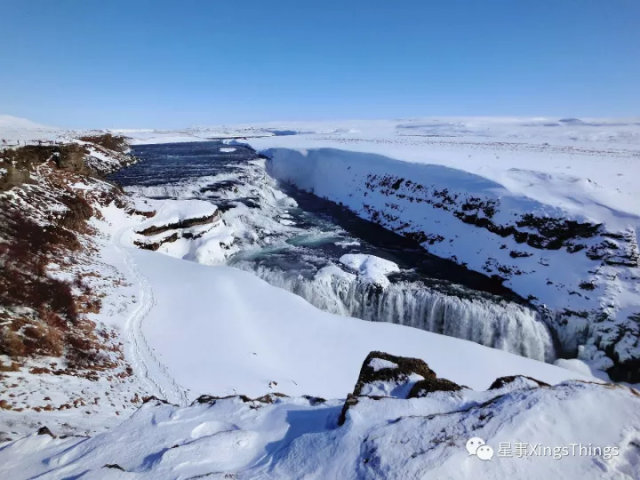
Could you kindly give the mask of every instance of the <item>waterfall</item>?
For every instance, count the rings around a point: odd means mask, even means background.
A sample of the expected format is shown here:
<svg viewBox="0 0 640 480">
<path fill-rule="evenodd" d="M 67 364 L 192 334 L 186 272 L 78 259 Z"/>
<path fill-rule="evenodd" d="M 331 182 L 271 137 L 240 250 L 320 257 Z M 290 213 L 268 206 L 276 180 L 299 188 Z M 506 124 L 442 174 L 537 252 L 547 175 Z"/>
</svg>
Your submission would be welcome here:
<svg viewBox="0 0 640 480">
<path fill-rule="evenodd" d="M 204 198 L 220 206 L 231 202 L 223 211 L 223 221 L 234 230 L 234 248 L 247 251 L 248 256 L 238 256 L 230 260 L 229 264 L 255 274 L 269 283 L 298 295 L 321 310 L 365 320 L 399 324 L 470 341 L 541 361 L 552 362 L 556 357 L 553 341 L 545 323 L 534 310 L 502 298 L 474 291 L 462 286 L 432 284 L 429 280 L 407 277 L 383 279 L 347 272 L 336 266 L 325 266 L 330 263 L 337 263 L 343 254 L 378 254 L 367 242 L 366 230 L 360 223 L 341 220 L 359 232 L 357 237 L 344 236 L 351 246 L 336 242 L 333 249 L 326 243 L 299 242 L 308 234 L 320 238 L 324 236 L 335 237 L 342 228 L 332 222 L 333 211 L 325 204 L 315 205 L 305 197 L 301 208 L 312 213 L 302 216 L 289 210 L 297 205 L 293 197 L 279 190 L 274 180 L 265 173 L 264 160 L 250 161 L 251 152 L 231 158 L 220 157 L 214 152 L 210 158 L 199 156 L 165 156 L 156 161 L 137 165 L 143 172 L 134 178 L 127 178 L 136 168 L 124 170 L 122 175 L 127 191 L 148 197 L 165 198 Z M 252 198 L 255 202 L 249 209 L 244 202 Z M 185 169 L 185 158 L 190 159 L 190 168 Z M 318 216 L 314 211 L 311 207 L 317 206 Z"/>
<path fill-rule="evenodd" d="M 474 342 L 485 346 L 499 349 L 537 360 L 551 362 L 556 358 L 552 337 L 536 311 L 518 304 L 497 299 L 487 300 L 483 298 L 464 298 L 440 292 L 419 282 L 403 282 L 392 283 L 384 288 L 370 282 L 360 280 L 354 275 L 344 272 L 337 274 L 322 274 L 322 270 L 312 279 L 302 275 L 277 269 L 270 269 L 252 262 L 242 261 L 233 263 L 235 267 L 252 272 L 269 283 L 297 294 L 319 309 L 337 314 L 356 317 L 364 320 L 395 323 Z"/>
</svg>

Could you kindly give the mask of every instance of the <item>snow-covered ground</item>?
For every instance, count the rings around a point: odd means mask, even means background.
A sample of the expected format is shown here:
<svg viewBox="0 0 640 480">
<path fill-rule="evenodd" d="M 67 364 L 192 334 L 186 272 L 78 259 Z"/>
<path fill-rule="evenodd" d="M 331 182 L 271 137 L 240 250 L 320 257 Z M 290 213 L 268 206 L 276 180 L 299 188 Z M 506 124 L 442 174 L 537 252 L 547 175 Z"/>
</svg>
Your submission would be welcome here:
<svg viewBox="0 0 640 480">
<path fill-rule="evenodd" d="M 195 128 L 184 130 L 199 138 L 235 137 L 226 143 L 246 142 L 271 158 L 270 175 L 342 204 L 363 217 L 420 241 L 428 251 L 477 271 L 503 278 L 506 285 L 547 312 L 565 356 L 578 356 L 595 367 L 606 370 L 618 380 L 640 382 L 640 327 L 640 281 L 638 237 L 640 226 L 640 119 L 514 118 L 423 118 L 375 121 L 288 122 L 228 127 Z M 145 142 L 150 133 L 128 132 L 133 137 Z M 169 133 L 157 132 L 156 142 Z"/>
<path fill-rule="evenodd" d="M 352 234 L 332 222 L 323 210 L 316 214 L 308 200 L 298 197 L 309 211 L 300 208 L 294 198 L 279 190 L 276 183 L 266 174 L 264 159 L 254 159 L 255 154 L 243 147 L 235 160 L 218 156 L 219 144 L 200 144 L 149 146 L 135 151 L 149 159 L 118 175 L 129 191 L 160 198 L 198 198 L 221 206 L 222 213 L 216 222 L 198 226 L 197 230 L 176 228 L 163 231 L 152 237 L 135 237 L 134 243 L 176 257 L 214 266 L 229 260 L 231 265 L 253 273 L 273 285 L 295 293 L 322 310 L 346 316 L 406 325 L 471 341 L 539 360 L 555 361 L 556 353 L 551 335 L 539 315 L 532 309 L 496 295 L 483 295 L 478 291 L 448 281 L 440 282 L 433 278 L 440 271 L 455 269 L 450 263 L 438 267 L 432 264 L 419 274 L 415 273 L 416 262 L 425 262 L 413 244 L 395 249 L 401 255 L 404 247 L 413 252 L 410 260 L 404 259 L 401 270 L 397 263 L 380 257 L 390 254 L 384 249 L 403 239 L 393 234 L 386 241 L 379 238 L 382 228 L 368 234 L 368 239 L 381 247 L 375 247 L 362 238 L 348 236 L 371 228 L 370 223 L 361 221 L 344 225 Z M 173 161 L 181 157 L 192 172 L 183 177 L 185 166 Z M 468 280 L 469 272 L 459 267 L 459 274 Z M 351 223 L 358 218 L 354 215 L 349 215 Z M 387 277 L 395 274 L 395 278 L 391 282 Z"/>
<path fill-rule="evenodd" d="M 0 446 L 0 478 L 190 478 L 201 475 L 213 478 L 456 478 L 640 478 L 640 396 L 626 387 L 598 384 L 579 361 L 563 363 L 580 373 L 457 339 L 393 324 L 368 322 L 320 311 L 296 295 L 270 285 L 250 273 L 222 265 L 208 266 L 181 259 L 197 259 L 194 243 L 204 257 L 224 261 L 226 251 L 210 249 L 234 236 L 209 202 L 194 200 L 137 200 L 133 210 L 114 203 L 100 207 L 94 256 L 95 267 L 120 280 L 106 288 L 99 320 L 119 329 L 136 382 L 124 391 L 155 395 L 177 405 L 150 401 L 117 428 L 113 417 L 103 418 L 107 432 L 88 438 L 31 435 Z M 498 201 L 496 223 L 508 224 L 508 213 L 540 212 L 605 224 L 613 234 L 630 227 L 635 242 L 638 223 L 634 204 L 640 126 L 631 123 L 560 121 L 489 120 L 434 122 L 347 122 L 329 125 L 297 125 L 187 130 L 202 137 L 252 137 L 251 144 L 270 153 L 275 174 L 361 212 L 364 196 L 381 212 L 426 228 L 440 221 L 453 228 L 458 217 L 436 214 L 417 216 L 407 200 L 382 198 L 381 189 L 408 196 L 406 182 L 444 182 L 444 188 L 459 188 L 461 193 Z M 422 398 L 362 398 L 347 411 L 345 425 L 337 426 L 346 395 L 352 391 L 364 358 L 373 350 L 422 359 L 441 377 L 469 388 L 431 393 Z M 594 275 L 596 300 L 580 297 L 578 308 L 611 301 L 615 312 L 634 312 L 637 305 L 637 267 L 613 266 Z M 479 228 L 466 224 L 451 231 L 460 236 L 424 246 L 455 245 L 433 252 L 455 256 L 474 269 L 474 255 L 500 255 L 500 245 Z M 511 242 L 500 262 L 546 258 L 552 275 L 580 277 L 594 265 L 566 260 L 570 253 L 530 248 Z M 603 192 L 612 185 L 603 173 L 601 190 L 559 175 L 554 167 L 571 164 L 581 178 L 597 175 L 604 157 L 609 170 L 624 169 L 619 191 Z M 373 281 L 383 283 L 395 265 L 371 257 L 346 255 L 341 263 Z M 534 274 L 509 277 L 510 286 L 526 295 L 529 287 L 551 308 L 558 308 L 561 296 L 548 295 Z M 560 449 L 561 460 L 549 455 L 498 455 L 505 443 Z M 464 446 L 471 437 L 480 437 L 496 451 L 492 461 L 468 454 Z M 202 394 L 260 396 L 277 392 L 292 396 L 251 401 L 243 397 L 189 403 Z M 170 230 L 180 230 L 183 241 L 151 251 L 138 243 L 160 243 Z M 142 142 L 153 138 L 174 140 L 185 132 L 146 132 L 127 132 Z M 26 414 L 0 410 L 3 426 L 19 419 L 18 436 L 25 433 Z M 397 176 L 368 195 L 357 182 L 376 183 L 368 174 Z M 54 435 L 65 430 L 57 412 L 38 412 L 39 425 L 50 419 Z M 498 377 L 524 375 L 554 385 L 550 388 L 522 378 L 489 388 Z M 637 351 L 637 331 L 629 330 L 624 351 L 630 355 Z M 509 250 L 532 252 L 532 257 L 511 258 Z M 371 366 L 377 372 L 391 367 L 384 360 Z M 64 422 L 75 423 L 78 412 L 72 409 Z M 99 431 L 100 417 L 83 431 Z M 303 398 L 306 394 L 335 400 Z M 159 212 L 149 219 L 139 213 Z M 54 382 L 39 387 L 56 389 Z M 508 173 L 515 167 L 528 172 Z"/>
<path fill-rule="evenodd" d="M 391 324 L 367 322 L 322 312 L 293 294 L 270 285 L 249 273 L 223 266 L 213 268 L 146 251 L 130 250 L 134 262 L 148 281 L 154 293 L 155 304 L 142 327 L 147 341 L 183 388 L 188 389 L 190 400 L 201 394 L 228 395 L 236 393 L 256 397 L 275 390 L 294 396 L 308 394 L 332 398 L 343 398 L 351 389 L 363 358 L 373 349 L 422 358 L 445 377 L 474 388 L 486 388 L 499 376 L 520 374 L 532 376 L 553 383 L 578 376 L 572 372 L 546 364 L 453 338 Z M 473 358 L 474 368 L 469 368 L 469 358 Z"/>
<path fill-rule="evenodd" d="M 638 263 L 638 192 L 640 188 L 640 119 L 514 118 L 448 118 L 444 117 L 372 121 L 276 122 L 264 124 L 189 128 L 177 131 L 130 131 L 122 132 L 138 143 L 228 138 L 227 143 L 247 142 L 272 157 L 270 174 L 346 206 L 365 218 L 371 219 L 398 233 L 414 235 L 428 251 L 480 272 L 503 278 L 509 287 L 547 312 L 565 356 L 578 356 L 595 367 L 609 371 L 617 380 L 640 381 L 640 331 L 637 320 L 640 313 L 640 295 Z"/>
<path fill-rule="evenodd" d="M 46 431 L 26 437 L 0 448 L 0 474 L 12 478 L 134 478 L 167 479 L 207 478 L 280 479 L 305 478 L 339 479 L 458 478 L 534 479 L 547 478 L 586 479 L 640 479 L 640 397 L 625 387 L 608 387 L 574 380 L 549 388 L 523 376 L 499 381 L 485 392 L 454 386 L 454 391 L 436 391 L 419 398 L 407 398 L 404 386 L 377 397 L 358 396 L 350 405 L 340 426 L 344 401 L 309 397 L 288 397 L 272 394 L 254 400 L 238 396 L 227 398 L 203 396 L 189 406 L 179 406 L 151 400 L 115 429 L 90 438 L 54 438 Z M 398 363 L 371 364 L 378 375 L 393 371 Z M 403 378 L 405 383 L 423 377 L 413 372 Z M 597 406 L 605 406 L 606 413 Z"/>
<path fill-rule="evenodd" d="M 7 115 L 0 115 L 0 148 L 10 146 L 40 141 L 44 142 L 57 140 L 60 135 L 64 133 L 63 129 L 41 125 L 22 118 L 15 117 Z"/>
</svg>

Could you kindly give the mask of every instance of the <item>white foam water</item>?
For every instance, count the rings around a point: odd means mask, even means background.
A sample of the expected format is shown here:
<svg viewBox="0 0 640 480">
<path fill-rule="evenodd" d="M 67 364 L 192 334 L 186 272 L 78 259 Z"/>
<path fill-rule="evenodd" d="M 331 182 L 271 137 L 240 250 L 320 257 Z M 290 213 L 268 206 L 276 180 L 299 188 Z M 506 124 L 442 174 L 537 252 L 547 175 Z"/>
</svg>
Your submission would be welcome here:
<svg viewBox="0 0 640 480">
<path fill-rule="evenodd" d="M 385 287 L 359 280 L 355 275 L 343 275 L 323 274 L 311 279 L 302 276 L 245 261 L 234 263 L 236 267 L 252 272 L 272 285 L 285 289 L 300 296 L 316 307 L 335 314 L 351 316 L 366 320 L 399 324 L 467 340 L 537 360 L 551 362 L 556 358 L 553 341 L 548 329 L 536 311 L 515 303 L 500 300 L 491 301 L 480 298 L 464 298 L 445 294 L 418 283 L 406 282 L 392 283 Z"/>
</svg>

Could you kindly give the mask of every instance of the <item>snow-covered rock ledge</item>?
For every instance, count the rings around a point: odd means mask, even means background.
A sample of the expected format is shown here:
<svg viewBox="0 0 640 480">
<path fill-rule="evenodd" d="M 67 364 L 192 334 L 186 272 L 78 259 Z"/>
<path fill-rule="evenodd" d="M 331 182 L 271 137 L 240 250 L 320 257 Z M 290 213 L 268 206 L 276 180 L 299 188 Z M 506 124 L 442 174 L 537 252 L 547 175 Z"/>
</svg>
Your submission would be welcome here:
<svg viewBox="0 0 640 480">
<path fill-rule="evenodd" d="M 268 171 L 275 178 L 345 206 L 365 218 L 415 240 L 432 253 L 501 280 L 510 288 L 548 313 L 548 322 L 558 337 L 564 357 L 578 356 L 607 371 L 616 380 L 640 382 L 639 312 L 640 298 L 637 286 L 640 275 L 637 236 L 640 220 L 637 216 L 602 205 L 585 207 L 583 211 L 569 210 L 556 203 L 543 203 L 478 175 L 440 165 L 407 163 L 379 155 L 321 148 L 309 150 L 276 148 L 263 151 L 269 159 Z"/>
</svg>

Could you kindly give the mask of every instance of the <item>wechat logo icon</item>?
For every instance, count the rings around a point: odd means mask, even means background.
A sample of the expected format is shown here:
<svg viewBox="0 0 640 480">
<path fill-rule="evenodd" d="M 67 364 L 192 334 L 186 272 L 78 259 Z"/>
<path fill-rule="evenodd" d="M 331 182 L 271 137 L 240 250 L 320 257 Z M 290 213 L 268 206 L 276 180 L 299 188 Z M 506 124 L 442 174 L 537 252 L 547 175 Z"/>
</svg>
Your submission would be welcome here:
<svg viewBox="0 0 640 480">
<path fill-rule="evenodd" d="M 473 437 L 467 441 L 466 446 L 469 455 L 475 455 L 480 459 L 484 461 L 491 460 L 494 454 L 492 447 L 486 444 L 484 440 L 478 437 Z"/>
</svg>

